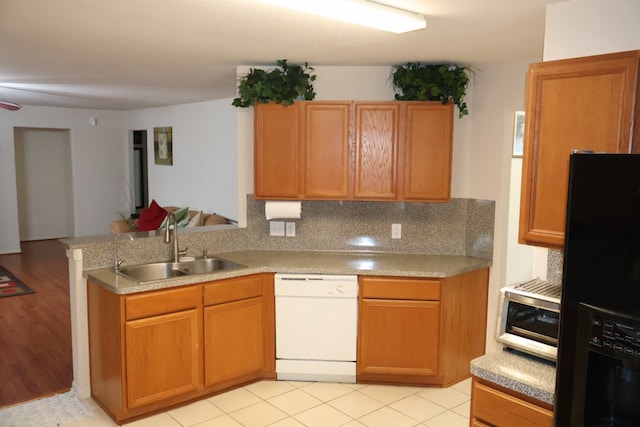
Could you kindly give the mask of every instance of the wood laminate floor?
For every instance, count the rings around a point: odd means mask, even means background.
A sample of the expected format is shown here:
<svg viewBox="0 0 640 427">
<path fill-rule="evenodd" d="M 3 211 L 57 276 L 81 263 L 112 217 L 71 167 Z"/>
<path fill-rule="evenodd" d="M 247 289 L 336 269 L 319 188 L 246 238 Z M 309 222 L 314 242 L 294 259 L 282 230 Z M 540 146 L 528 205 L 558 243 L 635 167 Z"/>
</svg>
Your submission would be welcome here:
<svg viewBox="0 0 640 427">
<path fill-rule="evenodd" d="M 0 255 L 0 264 L 35 291 L 35 294 L 0 298 L 0 383 L 0 407 L 9 405 L 69 390 L 72 382 L 72 358 L 68 266 L 65 250 L 58 240 L 21 242 L 22 253 L 5 255 Z"/>
</svg>

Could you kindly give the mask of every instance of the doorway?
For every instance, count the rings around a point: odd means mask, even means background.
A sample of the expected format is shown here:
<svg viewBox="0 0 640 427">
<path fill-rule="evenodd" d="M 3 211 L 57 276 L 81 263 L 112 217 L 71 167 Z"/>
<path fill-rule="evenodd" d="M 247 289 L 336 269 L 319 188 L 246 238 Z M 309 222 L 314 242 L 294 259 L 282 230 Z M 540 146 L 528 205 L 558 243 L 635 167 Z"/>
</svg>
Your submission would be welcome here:
<svg viewBox="0 0 640 427">
<path fill-rule="evenodd" d="M 14 139 L 16 178 L 18 201 L 19 233 L 20 241 L 28 241 L 72 237 L 74 233 L 73 201 L 71 164 L 70 129 L 26 128 L 15 127 L 14 132 Z"/>
<path fill-rule="evenodd" d="M 132 166 L 131 170 L 133 175 L 131 180 L 132 184 L 131 191 L 134 197 L 135 213 L 139 214 L 142 209 L 148 206 L 148 181 L 147 158 L 147 130 L 134 130 L 132 133 Z"/>
</svg>

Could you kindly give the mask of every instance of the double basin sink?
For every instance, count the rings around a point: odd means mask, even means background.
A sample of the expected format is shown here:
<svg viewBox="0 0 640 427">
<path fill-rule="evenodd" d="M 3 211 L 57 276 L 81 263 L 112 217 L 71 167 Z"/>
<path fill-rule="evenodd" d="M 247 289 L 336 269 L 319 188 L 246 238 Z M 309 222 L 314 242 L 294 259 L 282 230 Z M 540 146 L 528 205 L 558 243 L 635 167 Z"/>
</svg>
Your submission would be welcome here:
<svg viewBox="0 0 640 427">
<path fill-rule="evenodd" d="M 176 262 L 159 262 L 129 266 L 119 269 L 118 274 L 138 283 L 145 283 L 188 276 L 226 271 L 241 268 L 245 268 L 246 266 L 227 260 L 213 257 L 215 258 L 207 258 Z"/>
</svg>

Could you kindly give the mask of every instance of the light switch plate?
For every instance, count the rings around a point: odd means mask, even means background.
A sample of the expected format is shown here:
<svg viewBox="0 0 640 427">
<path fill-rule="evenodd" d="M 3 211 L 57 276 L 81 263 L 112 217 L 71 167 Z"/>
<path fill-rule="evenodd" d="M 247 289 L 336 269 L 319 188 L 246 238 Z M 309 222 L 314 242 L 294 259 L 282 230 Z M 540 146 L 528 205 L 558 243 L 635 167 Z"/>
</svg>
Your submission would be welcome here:
<svg viewBox="0 0 640 427">
<path fill-rule="evenodd" d="M 294 222 L 286 222 L 286 236 L 289 237 L 295 237 L 296 233 L 296 223 Z"/>
<path fill-rule="evenodd" d="M 270 236 L 285 236 L 285 222 L 283 221 L 271 221 L 269 222 L 270 226 Z"/>
<path fill-rule="evenodd" d="M 392 224 L 392 230 L 391 235 L 392 233 L 392 239 L 401 239 L 402 229 L 402 228 L 401 224 Z"/>
</svg>

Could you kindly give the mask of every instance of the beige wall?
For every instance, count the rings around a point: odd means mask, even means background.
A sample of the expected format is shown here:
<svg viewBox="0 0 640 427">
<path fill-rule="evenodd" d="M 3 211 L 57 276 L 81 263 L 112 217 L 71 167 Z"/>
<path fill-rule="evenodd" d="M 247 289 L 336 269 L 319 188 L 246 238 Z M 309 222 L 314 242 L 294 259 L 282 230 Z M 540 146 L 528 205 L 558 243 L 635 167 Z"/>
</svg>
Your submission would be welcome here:
<svg viewBox="0 0 640 427">
<path fill-rule="evenodd" d="M 640 49 L 640 26 L 637 21 L 640 16 L 640 0 L 575 0 L 548 5 L 545 32 L 544 53 L 543 57 L 545 61 L 617 52 Z"/>
<path fill-rule="evenodd" d="M 461 173 L 460 167 L 468 168 L 466 176 L 468 183 L 467 197 L 496 200 L 493 265 L 490 278 L 486 346 L 488 353 L 499 348 L 494 339 L 494 332 L 497 309 L 497 300 L 499 289 L 507 283 L 507 267 L 516 272 L 523 279 L 530 278 L 531 267 L 529 258 L 519 259 L 513 255 L 513 247 L 516 243 L 515 238 L 509 231 L 518 215 L 513 212 L 514 205 L 519 207 L 519 180 L 516 186 L 517 192 L 513 194 L 511 182 L 513 164 L 512 153 L 514 118 L 515 112 L 524 109 L 525 78 L 528 64 L 540 60 L 533 58 L 527 61 L 479 66 L 474 86 L 473 99 L 470 109 L 471 128 L 467 142 L 466 154 L 469 166 L 459 163 L 453 174 Z"/>
<path fill-rule="evenodd" d="M 15 142 L 16 173 L 20 235 L 20 241 L 40 240 L 66 237 L 73 234 L 73 211 L 70 142 L 69 129 L 59 129 L 15 128 Z"/>
<path fill-rule="evenodd" d="M 121 203 L 121 192 L 117 177 L 128 172 L 128 165 L 123 155 L 126 145 L 126 135 L 123 124 L 124 112 L 112 111 L 27 106 L 23 106 L 22 110 L 0 114 L 0 195 L 3 201 L 0 205 L 0 253 L 20 252 L 14 141 L 14 128 L 69 129 L 73 187 L 73 199 L 72 214 L 75 219 L 72 236 L 101 234 L 95 224 L 110 224 Z M 89 117 L 99 117 L 98 126 L 91 126 Z M 102 233 L 110 231 L 107 225 Z"/>
</svg>

